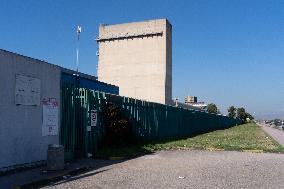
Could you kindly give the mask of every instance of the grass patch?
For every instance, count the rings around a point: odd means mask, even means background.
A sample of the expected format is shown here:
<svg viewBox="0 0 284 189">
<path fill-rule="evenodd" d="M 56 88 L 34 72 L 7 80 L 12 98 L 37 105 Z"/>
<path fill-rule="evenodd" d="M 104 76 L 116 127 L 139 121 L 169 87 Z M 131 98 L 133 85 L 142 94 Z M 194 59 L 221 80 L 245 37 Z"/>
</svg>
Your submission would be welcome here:
<svg viewBox="0 0 284 189">
<path fill-rule="evenodd" d="M 264 132 L 259 126 L 254 123 L 248 123 L 223 130 L 219 130 L 184 139 L 175 140 L 169 141 L 162 141 L 154 142 L 147 144 L 136 145 L 117 147 L 113 147 L 103 148 L 98 152 L 97 156 L 106 157 L 132 157 L 141 154 L 153 152 L 160 150 L 191 149 L 198 149 L 218 151 L 219 150 L 221 151 L 226 150 L 258 152 L 267 152 L 284 153 L 284 148 Z"/>
</svg>

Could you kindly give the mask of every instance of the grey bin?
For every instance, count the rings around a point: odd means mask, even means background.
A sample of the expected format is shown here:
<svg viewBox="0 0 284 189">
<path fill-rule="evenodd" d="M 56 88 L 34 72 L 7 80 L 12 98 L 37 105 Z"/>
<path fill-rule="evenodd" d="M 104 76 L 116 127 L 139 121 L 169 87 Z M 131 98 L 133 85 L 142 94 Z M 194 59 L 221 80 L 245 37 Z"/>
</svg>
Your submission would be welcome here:
<svg viewBox="0 0 284 189">
<path fill-rule="evenodd" d="M 64 147 L 62 145 L 50 144 L 52 145 L 48 145 L 47 160 L 47 170 L 60 170 L 64 169 Z"/>
</svg>

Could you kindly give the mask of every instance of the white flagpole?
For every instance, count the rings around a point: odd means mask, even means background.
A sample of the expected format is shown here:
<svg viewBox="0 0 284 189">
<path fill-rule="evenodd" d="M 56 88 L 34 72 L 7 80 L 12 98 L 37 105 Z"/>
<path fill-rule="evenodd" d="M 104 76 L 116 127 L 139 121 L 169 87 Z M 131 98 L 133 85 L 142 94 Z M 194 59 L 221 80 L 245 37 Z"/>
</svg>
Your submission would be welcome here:
<svg viewBox="0 0 284 189">
<path fill-rule="evenodd" d="M 79 60 L 79 53 L 78 44 L 77 47 L 77 55 L 76 68 L 77 74 L 78 76 L 78 72 Z"/>
<path fill-rule="evenodd" d="M 77 75 L 78 77 L 78 73 L 79 59 L 79 36 L 81 32 L 81 26 L 77 26 L 77 52 L 76 50 L 77 55 L 76 66 Z"/>
</svg>

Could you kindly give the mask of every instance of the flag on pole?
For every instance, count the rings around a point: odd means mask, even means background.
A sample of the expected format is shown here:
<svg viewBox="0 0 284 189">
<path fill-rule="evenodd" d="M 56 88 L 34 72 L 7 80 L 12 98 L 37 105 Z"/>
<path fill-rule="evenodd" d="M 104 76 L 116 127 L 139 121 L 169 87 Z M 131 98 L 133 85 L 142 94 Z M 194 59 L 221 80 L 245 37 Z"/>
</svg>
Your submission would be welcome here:
<svg viewBox="0 0 284 189">
<path fill-rule="evenodd" d="M 79 35 L 81 32 L 81 26 L 77 26 L 77 35 L 79 41 Z"/>
<path fill-rule="evenodd" d="M 81 26 L 77 26 L 77 33 L 81 33 Z"/>
</svg>

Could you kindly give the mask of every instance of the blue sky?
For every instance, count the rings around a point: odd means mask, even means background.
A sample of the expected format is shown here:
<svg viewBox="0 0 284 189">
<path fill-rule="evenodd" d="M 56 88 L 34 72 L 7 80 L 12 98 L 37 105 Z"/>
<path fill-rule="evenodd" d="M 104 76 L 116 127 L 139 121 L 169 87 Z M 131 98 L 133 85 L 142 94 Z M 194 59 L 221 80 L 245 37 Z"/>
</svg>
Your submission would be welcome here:
<svg viewBox="0 0 284 189">
<path fill-rule="evenodd" d="M 80 46 L 80 65 L 79 70 L 89 74 L 96 75 L 97 58 L 96 54 L 97 46 L 95 39 L 98 33 L 98 27 L 99 23 L 111 24 L 159 18 L 167 18 L 173 26 L 173 96 L 178 97 L 183 101 L 186 95 L 196 95 L 199 101 L 214 102 L 224 114 L 229 105 L 234 105 L 238 107 L 244 106 L 251 113 L 257 117 L 284 117 L 284 0 L 268 0 L 264 1 L 258 0 L 222 0 L 168 1 L 164 0 L 148 1 L 139 0 L 87 1 L 74 1 L 52 0 L 40 1 L 28 0 L 22 1 L 0 0 L 0 48 L 42 60 L 65 67 L 74 69 L 76 64 L 76 37 L 75 28 L 79 23 L 82 27 Z"/>
</svg>

